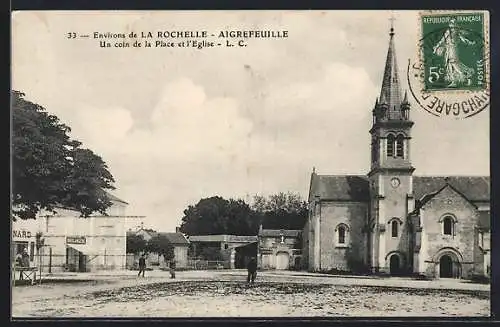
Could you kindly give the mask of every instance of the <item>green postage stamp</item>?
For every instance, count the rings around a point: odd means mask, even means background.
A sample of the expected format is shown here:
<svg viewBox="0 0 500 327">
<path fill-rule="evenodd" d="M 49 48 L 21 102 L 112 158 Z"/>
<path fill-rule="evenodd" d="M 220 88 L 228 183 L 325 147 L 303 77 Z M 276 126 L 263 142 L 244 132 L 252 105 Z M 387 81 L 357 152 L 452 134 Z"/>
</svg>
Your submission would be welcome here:
<svg viewBox="0 0 500 327">
<path fill-rule="evenodd" d="M 421 12 L 418 19 L 420 33 L 415 56 L 408 64 L 408 81 L 411 93 L 419 105 L 425 110 L 435 116 L 455 118 L 469 118 L 489 107 L 490 100 L 489 79 L 489 11 L 428 11 Z"/>
<path fill-rule="evenodd" d="M 484 22 L 484 13 L 460 13 L 437 15 L 422 15 L 421 19 L 423 39 L 422 53 L 425 70 L 424 84 L 426 90 L 462 89 L 463 90 L 483 89 L 486 87 L 485 78 Z"/>
</svg>

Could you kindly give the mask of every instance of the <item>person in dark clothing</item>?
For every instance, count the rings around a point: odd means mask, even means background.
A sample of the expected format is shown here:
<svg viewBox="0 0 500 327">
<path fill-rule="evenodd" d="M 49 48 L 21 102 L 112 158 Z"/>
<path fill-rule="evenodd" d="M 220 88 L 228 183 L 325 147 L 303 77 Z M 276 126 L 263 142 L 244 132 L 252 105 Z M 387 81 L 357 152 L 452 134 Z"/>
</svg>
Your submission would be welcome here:
<svg viewBox="0 0 500 327">
<path fill-rule="evenodd" d="M 252 257 L 248 263 L 247 266 L 248 275 L 247 278 L 247 283 L 251 283 L 250 282 L 253 284 L 256 278 L 257 272 L 257 263 L 256 258 Z"/>
<path fill-rule="evenodd" d="M 175 273 L 176 265 L 174 260 L 173 259 L 170 263 L 170 274 L 172 279 L 173 279 L 177 278 L 175 277 Z"/>
<path fill-rule="evenodd" d="M 145 257 L 143 253 L 139 259 L 139 271 L 138 276 L 140 276 L 142 272 L 142 278 L 143 277 L 145 277 L 146 263 Z"/>
<path fill-rule="evenodd" d="M 26 248 L 23 249 L 22 258 L 22 267 L 26 267 L 25 268 L 30 266 L 30 257 L 28 253 L 28 249 Z"/>
</svg>

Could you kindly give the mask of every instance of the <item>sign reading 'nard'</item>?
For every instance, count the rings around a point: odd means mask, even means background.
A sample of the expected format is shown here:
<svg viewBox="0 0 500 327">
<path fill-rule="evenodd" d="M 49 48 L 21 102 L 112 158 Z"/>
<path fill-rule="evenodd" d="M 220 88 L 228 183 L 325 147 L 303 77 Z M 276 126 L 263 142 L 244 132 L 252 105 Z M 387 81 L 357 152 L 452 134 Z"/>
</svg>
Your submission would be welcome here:
<svg viewBox="0 0 500 327">
<path fill-rule="evenodd" d="M 13 238 L 31 238 L 31 233 L 30 231 L 22 230 L 13 230 Z"/>
</svg>

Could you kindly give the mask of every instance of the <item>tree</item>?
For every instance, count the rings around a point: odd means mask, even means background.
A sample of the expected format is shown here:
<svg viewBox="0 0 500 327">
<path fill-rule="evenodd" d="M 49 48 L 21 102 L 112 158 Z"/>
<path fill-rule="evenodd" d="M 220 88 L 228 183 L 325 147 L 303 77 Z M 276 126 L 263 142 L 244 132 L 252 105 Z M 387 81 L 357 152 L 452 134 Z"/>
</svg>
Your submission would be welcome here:
<svg viewBox="0 0 500 327">
<path fill-rule="evenodd" d="M 147 251 L 151 253 L 156 253 L 163 256 L 165 260 L 173 260 L 175 256 L 174 251 L 174 247 L 166 236 L 160 233 L 158 233 L 149 240 L 146 247 Z"/>
<path fill-rule="evenodd" d="M 251 209 L 251 207 L 241 199 L 236 200 L 230 199 L 228 203 L 227 210 L 227 216 L 228 218 L 226 234 L 237 235 L 256 235 L 258 231 L 259 225 L 259 221 L 255 211 Z"/>
<path fill-rule="evenodd" d="M 276 194 L 271 195 L 267 198 L 260 195 L 254 196 L 252 205 L 252 209 L 256 211 L 263 226 L 263 228 L 274 229 L 302 229 L 305 223 L 308 213 L 308 206 L 306 202 L 302 200 L 301 196 L 298 194 L 290 192 L 286 193 L 281 192 Z"/>
<path fill-rule="evenodd" d="M 131 253 L 136 254 L 145 251 L 147 246 L 147 243 L 142 236 L 142 235 L 133 234 L 129 234 L 126 238 L 126 253 Z"/>
<path fill-rule="evenodd" d="M 247 235 L 256 235 L 258 228 L 258 221 L 254 211 L 242 200 L 236 200 L 232 199 L 228 200 L 218 196 L 202 199 L 195 205 L 190 205 L 184 212 L 184 216 L 180 228 L 181 232 L 191 235 L 207 235 L 224 234 Z"/>
<path fill-rule="evenodd" d="M 23 93 L 16 91 L 12 91 L 12 164 L 13 220 L 17 217 L 23 219 L 36 218 L 37 213 L 43 209 L 53 212 L 56 207 L 64 207 L 77 210 L 85 217 L 94 212 L 105 214 L 106 210 L 111 204 L 106 191 L 114 188 L 112 184 L 114 180 L 104 161 L 90 150 L 81 147 L 81 143 L 69 137 L 70 128 L 59 121 L 58 117 L 48 114 L 44 108 L 39 105 L 26 100 Z"/>
</svg>

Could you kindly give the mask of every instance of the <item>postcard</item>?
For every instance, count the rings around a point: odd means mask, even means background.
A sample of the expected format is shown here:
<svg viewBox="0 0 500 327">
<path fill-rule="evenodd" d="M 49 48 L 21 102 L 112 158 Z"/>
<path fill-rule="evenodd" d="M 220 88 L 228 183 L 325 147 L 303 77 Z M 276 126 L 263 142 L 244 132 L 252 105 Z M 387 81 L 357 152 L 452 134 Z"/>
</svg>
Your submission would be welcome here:
<svg viewBox="0 0 500 327">
<path fill-rule="evenodd" d="M 491 244 L 489 123 L 490 79 L 489 12 L 478 10 L 348 11 L 340 10 L 176 11 L 18 11 L 12 13 L 12 225 L 11 255 L 12 318 L 214 317 L 283 318 L 340 317 L 490 317 Z"/>
</svg>

